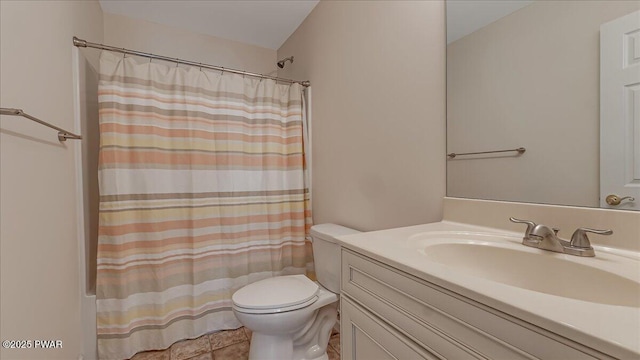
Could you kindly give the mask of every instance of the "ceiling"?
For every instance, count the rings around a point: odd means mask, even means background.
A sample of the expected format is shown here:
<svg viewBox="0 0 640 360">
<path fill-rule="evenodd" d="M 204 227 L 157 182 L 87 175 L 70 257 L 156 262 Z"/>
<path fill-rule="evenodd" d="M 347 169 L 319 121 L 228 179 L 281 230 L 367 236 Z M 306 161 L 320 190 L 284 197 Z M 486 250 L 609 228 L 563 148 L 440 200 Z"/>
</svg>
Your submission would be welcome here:
<svg viewBox="0 0 640 360">
<path fill-rule="evenodd" d="M 277 50 L 297 28 L 317 4 L 320 0 L 99 0 L 103 11 L 176 27 L 198 33 L 210 35 Z M 447 0 L 447 44 L 457 40 L 497 20 L 534 2 L 533 0 Z"/>
<path fill-rule="evenodd" d="M 320 0 L 257 0 L 253 1 L 241 0 L 230 1 L 224 0 L 100 0 L 100 4 L 104 12 L 116 14 L 185 29 L 193 32 L 205 34 L 260 46 L 272 49 L 278 49 L 297 28 Z"/>
<path fill-rule="evenodd" d="M 533 0 L 447 0 L 446 6 L 447 18 L 447 44 L 457 40 L 481 28 L 534 2 Z"/>
</svg>

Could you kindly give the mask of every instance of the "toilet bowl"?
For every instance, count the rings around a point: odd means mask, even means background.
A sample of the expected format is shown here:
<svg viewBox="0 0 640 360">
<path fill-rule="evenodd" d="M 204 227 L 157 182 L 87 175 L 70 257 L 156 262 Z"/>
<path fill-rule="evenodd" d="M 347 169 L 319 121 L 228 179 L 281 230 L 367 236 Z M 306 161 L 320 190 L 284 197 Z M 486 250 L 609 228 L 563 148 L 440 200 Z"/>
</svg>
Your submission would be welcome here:
<svg viewBox="0 0 640 360">
<path fill-rule="evenodd" d="M 244 287 L 235 292 L 232 297 L 234 314 L 242 324 L 253 332 L 251 341 L 249 359 L 254 360 L 262 359 L 293 360 L 328 360 L 326 349 L 332 329 L 336 322 L 340 285 L 340 246 L 335 243 L 335 237 L 358 232 L 355 230 L 332 224 L 323 224 L 311 227 L 311 233 L 315 265 L 318 282 L 312 281 L 304 275 L 279 276 L 258 281 Z"/>
</svg>

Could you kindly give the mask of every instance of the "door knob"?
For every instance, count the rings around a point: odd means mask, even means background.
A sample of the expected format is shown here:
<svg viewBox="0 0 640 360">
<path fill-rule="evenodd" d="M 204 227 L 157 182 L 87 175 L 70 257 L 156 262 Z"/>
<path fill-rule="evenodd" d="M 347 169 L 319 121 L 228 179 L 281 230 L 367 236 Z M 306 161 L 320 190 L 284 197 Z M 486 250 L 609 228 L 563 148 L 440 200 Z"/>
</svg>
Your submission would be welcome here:
<svg viewBox="0 0 640 360">
<path fill-rule="evenodd" d="M 616 206 L 620 204 L 622 201 L 627 200 L 631 201 L 631 202 L 635 201 L 635 198 L 630 196 L 626 196 L 621 198 L 614 194 L 611 194 L 606 197 L 606 203 L 612 206 Z"/>
</svg>

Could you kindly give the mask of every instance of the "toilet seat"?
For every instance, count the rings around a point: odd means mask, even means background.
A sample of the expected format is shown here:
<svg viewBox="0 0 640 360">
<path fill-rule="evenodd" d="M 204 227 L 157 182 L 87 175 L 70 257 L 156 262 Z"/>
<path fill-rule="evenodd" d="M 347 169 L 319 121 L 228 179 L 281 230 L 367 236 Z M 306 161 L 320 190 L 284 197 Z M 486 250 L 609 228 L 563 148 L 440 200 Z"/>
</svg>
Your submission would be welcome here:
<svg viewBox="0 0 640 360">
<path fill-rule="evenodd" d="M 238 311 L 246 313 L 260 314 L 277 313 L 295 310 L 306 307 L 314 303 L 318 298 L 319 286 L 304 275 L 290 275 L 288 276 L 281 276 L 265 279 L 248 285 L 235 292 L 232 297 L 234 308 Z"/>
</svg>

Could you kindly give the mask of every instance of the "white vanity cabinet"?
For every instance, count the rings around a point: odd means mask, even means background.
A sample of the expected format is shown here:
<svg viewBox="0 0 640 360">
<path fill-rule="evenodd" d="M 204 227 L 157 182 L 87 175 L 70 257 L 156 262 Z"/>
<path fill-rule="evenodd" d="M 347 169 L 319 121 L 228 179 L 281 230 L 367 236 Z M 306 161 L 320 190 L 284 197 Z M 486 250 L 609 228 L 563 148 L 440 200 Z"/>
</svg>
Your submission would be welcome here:
<svg viewBox="0 0 640 360">
<path fill-rule="evenodd" d="M 343 247 L 342 253 L 341 286 L 341 351 L 343 360 L 407 359 L 604 359 L 614 358 L 603 353 L 484 305 L 476 301 L 384 264 Z"/>
<path fill-rule="evenodd" d="M 380 360 L 385 359 L 437 359 L 412 341 L 403 334 L 348 298 L 344 296 L 341 300 L 341 347 L 342 359 Z"/>
</svg>

